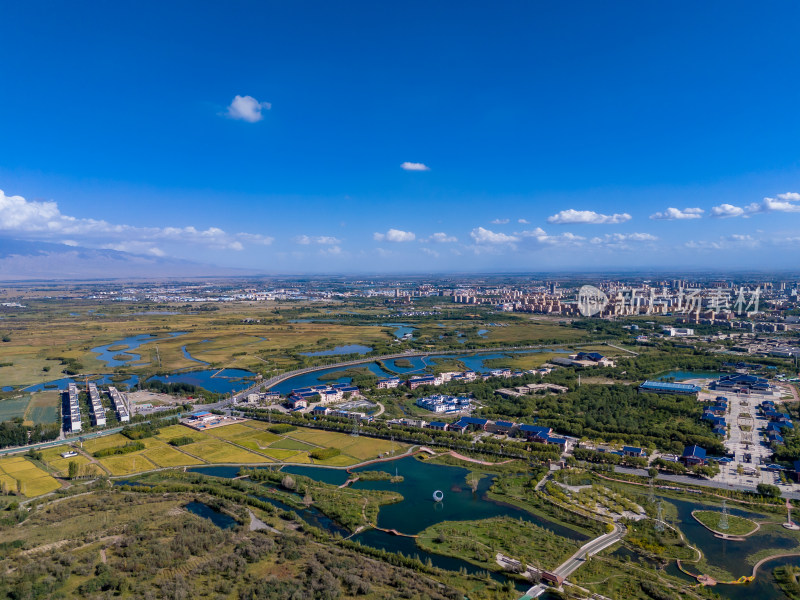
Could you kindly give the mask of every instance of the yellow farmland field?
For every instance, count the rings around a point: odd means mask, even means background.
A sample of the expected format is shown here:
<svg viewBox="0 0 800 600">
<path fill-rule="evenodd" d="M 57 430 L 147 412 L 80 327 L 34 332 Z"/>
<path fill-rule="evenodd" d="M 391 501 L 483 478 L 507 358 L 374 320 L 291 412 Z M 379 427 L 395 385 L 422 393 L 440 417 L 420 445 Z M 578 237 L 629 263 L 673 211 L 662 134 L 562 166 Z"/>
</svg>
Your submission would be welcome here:
<svg viewBox="0 0 800 600">
<path fill-rule="evenodd" d="M 201 464 L 201 461 L 178 450 L 168 445 L 163 444 L 148 449 L 142 452 L 143 455 L 160 467 L 166 467 Z"/>
<path fill-rule="evenodd" d="M 22 457 L 8 457 L 0 460 L 0 477 L 10 490 L 16 490 L 18 479 L 21 483 L 23 493 L 30 498 L 59 489 L 61 484 L 46 472 Z"/>
<path fill-rule="evenodd" d="M 138 452 L 130 454 L 111 456 L 100 459 L 100 463 L 104 465 L 114 475 L 124 475 L 156 469 L 157 467 Z"/>
<path fill-rule="evenodd" d="M 220 427 L 216 427 L 212 429 L 208 430 L 209 435 L 222 439 L 231 440 L 251 434 L 256 433 L 253 429 L 242 424 L 235 423 Z"/>
<path fill-rule="evenodd" d="M 240 448 L 221 440 L 214 441 L 205 441 L 197 442 L 181 447 L 185 451 L 206 461 L 212 463 L 259 463 L 272 462 L 269 458 Z"/>
<path fill-rule="evenodd" d="M 295 459 L 300 455 L 307 456 L 306 452 L 298 452 L 295 450 L 269 449 L 264 452 L 279 462 L 301 462 Z"/>
<path fill-rule="evenodd" d="M 308 429 L 304 429 L 290 433 L 291 437 L 326 447 L 339 448 L 344 454 L 348 454 L 358 459 L 363 460 L 377 458 L 378 454 L 387 452 L 393 449 L 399 452 L 404 451 L 409 445 L 391 441 L 361 436 L 355 437 L 343 433 L 320 431 Z"/>
<path fill-rule="evenodd" d="M 133 441 L 128 438 L 120 434 L 114 434 L 112 435 L 104 436 L 84 441 L 83 444 L 83 450 L 90 454 L 107 448 L 123 446 L 127 443 Z"/>
<path fill-rule="evenodd" d="M 48 460 L 45 461 L 50 467 L 56 471 L 63 477 L 67 477 L 68 473 L 69 463 L 73 461 L 77 463 L 81 467 L 90 463 L 89 459 L 81 455 L 65 459 L 64 458 L 60 458 Z"/>
</svg>

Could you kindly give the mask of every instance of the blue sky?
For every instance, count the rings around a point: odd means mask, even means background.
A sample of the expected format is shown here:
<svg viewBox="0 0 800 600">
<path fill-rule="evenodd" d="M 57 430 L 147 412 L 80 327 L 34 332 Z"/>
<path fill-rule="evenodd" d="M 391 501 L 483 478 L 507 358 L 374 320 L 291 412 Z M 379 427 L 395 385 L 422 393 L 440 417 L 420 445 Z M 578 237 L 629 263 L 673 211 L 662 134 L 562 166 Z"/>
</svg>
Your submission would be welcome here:
<svg viewBox="0 0 800 600">
<path fill-rule="evenodd" d="M 225 2 L 109 3 L 23 2 L 3 6 L 4 41 L 0 54 L 0 236 L 115 249 L 274 272 L 541 270 L 590 268 L 791 267 L 800 245 L 800 83 L 795 26 L 800 17 L 797 3 L 676 2 L 403 2 Z"/>
</svg>

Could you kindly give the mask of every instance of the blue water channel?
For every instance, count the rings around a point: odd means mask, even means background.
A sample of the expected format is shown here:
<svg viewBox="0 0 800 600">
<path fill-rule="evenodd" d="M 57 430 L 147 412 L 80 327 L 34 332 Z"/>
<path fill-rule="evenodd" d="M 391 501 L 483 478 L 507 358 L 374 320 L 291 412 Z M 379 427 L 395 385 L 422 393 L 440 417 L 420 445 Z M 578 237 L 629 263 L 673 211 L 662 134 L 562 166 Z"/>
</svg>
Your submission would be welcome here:
<svg viewBox="0 0 800 600">
<path fill-rule="evenodd" d="M 115 341 L 111 343 L 92 348 L 91 352 L 98 354 L 96 358 L 100 361 L 105 362 L 108 367 L 129 365 L 133 363 L 141 360 L 141 355 L 133 352 L 132 351 L 145 344 L 184 335 L 187 332 L 173 332 L 164 337 L 155 336 L 150 334 L 142 334 Z M 120 353 L 130 357 L 122 360 L 112 358 Z M 125 346 L 122 348 L 118 348 L 112 351 L 108 348 Z"/>
<path fill-rule="evenodd" d="M 277 384 L 270 389 L 285 395 L 290 393 L 293 390 L 317 385 L 337 383 L 350 383 L 353 378 L 344 376 L 336 379 L 322 381 L 320 378 L 332 373 L 342 372 L 350 368 L 357 369 L 366 368 L 380 378 L 387 378 L 393 375 L 381 369 L 375 362 L 369 362 L 349 367 L 335 367 L 294 376 L 287 380 Z"/>
<path fill-rule="evenodd" d="M 166 383 L 183 383 L 197 386 L 212 392 L 225 394 L 244 390 L 252 385 L 255 374 L 249 371 L 240 369 L 208 369 L 210 370 L 195 371 L 178 373 L 166 376 L 154 376 L 149 380 L 157 380 Z"/>
<path fill-rule="evenodd" d="M 407 334 L 411 334 L 417 329 L 405 323 L 381 323 L 382 326 L 390 327 L 394 327 L 396 328 L 393 333 L 397 339 L 400 339 Z"/>
<path fill-rule="evenodd" d="M 309 352 L 299 353 L 305 356 L 315 357 L 322 356 L 334 356 L 350 354 L 365 354 L 373 350 L 371 347 L 358 344 L 346 345 L 338 346 L 332 349 L 314 352 Z"/>
<path fill-rule="evenodd" d="M 211 364 L 205 361 L 203 361 L 192 356 L 191 355 L 188 351 L 186 347 L 186 345 L 185 345 L 181 347 L 181 349 L 184 357 L 192 361 L 199 363 L 203 365 L 206 365 Z"/>
<path fill-rule="evenodd" d="M 190 512 L 201 517 L 211 520 L 214 524 L 223 529 L 227 529 L 232 528 L 237 525 L 237 521 L 229 515 L 216 510 L 201 502 L 194 501 L 187 504 L 184 508 Z"/>
</svg>

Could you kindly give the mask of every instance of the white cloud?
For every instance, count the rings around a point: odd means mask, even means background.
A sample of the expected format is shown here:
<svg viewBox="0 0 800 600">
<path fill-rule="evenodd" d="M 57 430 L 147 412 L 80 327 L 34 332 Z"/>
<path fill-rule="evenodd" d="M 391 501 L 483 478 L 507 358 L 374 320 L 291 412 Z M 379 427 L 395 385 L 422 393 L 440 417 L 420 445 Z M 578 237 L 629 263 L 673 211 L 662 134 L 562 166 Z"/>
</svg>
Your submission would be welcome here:
<svg viewBox="0 0 800 600">
<path fill-rule="evenodd" d="M 338 256 L 343 254 L 341 247 L 337 245 L 333 245 L 319 250 L 320 254 L 325 255 Z"/>
<path fill-rule="evenodd" d="M 571 209 L 560 211 L 560 212 L 548 218 L 548 222 L 556 224 L 617 224 L 625 222 L 631 219 L 631 215 L 625 213 L 609 215 L 605 215 L 592 211 L 586 210 L 582 211 Z"/>
<path fill-rule="evenodd" d="M 482 227 L 477 227 L 470 232 L 470 235 L 475 242 L 479 244 L 506 244 L 518 242 L 519 238 L 515 236 L 502 233 L 497 233 Z"/>
<path fill-rule="evenodd" d="M 317 236 L 299 235 L 294 238 L 295 242 L 302 245 L 318 244 L 319 245 L 337 245 L 341 243 L 341 240 L 332 236 Z"/>
<path fill-rule="evenodd" d="M 765 197 L 762 201 L 752 203 L 744 207 L 740 207 L 729 204 L 724 204 L 711 208 L 711 216 L 724 218 L 729 217 L 748 217 L 753 214 L 776 212 L 786 212 L 793 213 L 800 212 L 800 204 L 796 203 L 800 200 L 800 193 L 792 192 L 778 194 L 777 198 Z"/>
<path fill-rule="evenodd" d="M 800 212 L 800 204 L 792 204 L 793 194 L 781 194 L 787 199 L 777 199 L 766 197 L 760 202 L 756 203 L 752 203 L 745 207 L 745 211 L 750 214 L 774 212 Z"/>
<path fill-rule="evenodd" d="M 682 210 L 670 207 L 665 210 L 666 211 L 653 213 L 649 218 L 655 220 L 677 220 L 700 219 L 705 210 L 698 208 L 687 208 Z"/>
<path fill-rule="evenodd" d="M 244 96 L 236 95 L 228 108 L 227 116 L 232 119 L 243 120 L 252 123 L 257 122 L 263 119 L 262 110 L 271 110 L 271 104 L 267 102 L 259 102 L 251 96 L 247 95 Z"/>
<path fill-rule="evenodd" d="M 258 234 L 242 233 L 230 234 L 219 228 L 212 227 L 201 231 L 192 226 L 178 227 L 143 227 L 112 223 L 102 220 L 79 218 L 62 214 L 54 201 L 29 201 L 21 196 L 8 196 L 0 189 L 0 232 L 15 234 L 31 238 L 75 244 L 73 236 L 82 237 L 81 245 L 107 247 L 111 244 L 134 244 L 147 242 L 151 245 L 140 246 L 150 254 L 154 241 L 193 244 L 219 249 L 240 250 L 244 248 L 243 243 L 266 245 L 273 243 L 273 238 Z"/>
<path fill-rule="evenodd" d="M 727 203 L 724 203 L 718 206 L 712 207 L 710 216 L 720 218 L 737 217 L 742 215 L 745 213 L 744 209 Z"/>
<path fill-rule="evenodd" d="M 658 239 L 656 236 L 648 233 L 631 233 L 629 234 L 615 233 L 613 234 L 607 234 L 601 238 L 602 237 L 596 237 L 591 240 L 592 243 L 616 243 L 628 241 L 654 241 Z"/>
<path fill-rule="evenodd" d="M 437 258 L 441 255 L 438 252 L 427 247 L 422 247 L 421 250 L 426 254 L 432 257 Z"/>
<path fill-rule="evenodd" d="M 408 162 L 403 162 L 400 166 L 402 170 L 411 171 L 429 171 L 430 169 L 428 166 L 422 163 Z"/>
<path fill-rule="evenodd" d="M 699 250 L 727 250 L 747 248 L 756 248 L 762 243 L 757 239 L 748 234 L 733 234 L 728 236 L 723 236 L 716 240 L 691 241 L 684 243 L 687 248 Z"/>
<path fill-rule="evenodd" d="M 413 232 L 408 232 L 392 228 L 385 233 L 375 232 L 373 235 L 373 239 L 377 241 L 385 241 L 398 243 L 403 242 L 409 242 L 413 241 L 417 238 Z"/>
<path fill-rule="evenodd" d="M 507 218 L 503 219 L 497 218 L 493 220 L 492 219 L 491 224 L 500 225 L 501 225 L 509 223 L 509 219 Z"/>
<path fill-rule="evenodd" d="M 567 232 L 559 235 L 548 235 L 542 228 L 538 227 L 532 230 L 527 230 L 514 234 L 523 238 L 532 239 L 543 245 L 579 245 L 587 238 Z"/>
<path fill-rule="evenodd" d="M 459 241 L 455 236 L 450 236 L 443 232 L 438 232 L 430 235 L 429 241 L 436 243 L 451 243 Z"/>
<path fill-rule="evenodd" d="M 529 221 L 523 218 L 519 218 L 517 222 L 520 224 L 529 224 Z"/>
</svg>

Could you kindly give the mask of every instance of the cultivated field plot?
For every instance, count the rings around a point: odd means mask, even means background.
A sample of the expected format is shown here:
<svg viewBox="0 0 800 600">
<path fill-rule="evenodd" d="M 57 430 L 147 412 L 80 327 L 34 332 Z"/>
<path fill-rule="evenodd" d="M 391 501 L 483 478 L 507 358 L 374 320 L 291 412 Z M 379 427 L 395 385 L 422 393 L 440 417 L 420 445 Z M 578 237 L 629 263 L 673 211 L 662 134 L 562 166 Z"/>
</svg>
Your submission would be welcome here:
<svg viewBox="0 0 800 600">
<path fill-rule="evenodd" d="M 61 393 L 57 391 L 44 391 L 32 394 L 25 416 L 25 421 L 34 424 L 44 424 L 57 423 L 60 421 Z"/>
<path fill-rule="evenodd" d="M 196 442 L 180 448 L 186 452 L 210 463 L 265 463 L 272 462 L 269 458 L 232 445 L 221 440 Z"/>
<path fill-rule="evenodd" d="M 405 451 L 408 445 L 396 442 L 360 436 L 356 437 L 336 432 L 318 431 L 310 429 L 300 429 L 291 433 L 291 437 L 321 446 L 339 448 L 343 453 L 351 456 L 361 461 L 373 458 L 377 458 L 379 454 L 388 452 L 393 449 L 399 452 Z"/>
<path fill-rule="evenodd" d="M 74 461 L 88 474 L 86 465 L 90 464 L 90 460 L 83 455 L 79 455 L 69 458 L 62 458 L 60 454 L 72 450 L 69 446 L 64 445 L 55 447 L 43 449 L 41 452 L 43 461 L 52 469 L 58 473 L 61 477 L 67 477 L 68 473 L 69 463 Z M 93 470 L 97 470 L 97 467 L 93 465 Z"/>
<path fill-rule="evenodd" d="M 298 457 L 307 457 L 307 454 L 303 452 L 299 452 L 292 450 L 273 449 L 271 448 L 264 451 L 264 453 L 273 458 L 279 462 L 302 462 Z"/>
<path fill-rule="evenodd" d="M 21 456 L 0 459 L 0 480 L 5 483 L 9 490 L 18 490 L 18 485 L 25 496 L 32 497 L 48 493 L 60 488 L 60 483 L 46 472 Z"/>
<path fill-rule="evenodd" d="M 24 395 L 18 398 L 11 398 L 0 401 L 0 422 L 11 420 L 18 417 L 23 419 L 30 400 L 30 395 Z"/>
<path fill-rule="evenodd" d="M 140 453 L 133 453 L 131 454 L 110 456 L 99 459 L 99 462 L 109 470 L 112 475 L 126 475 L 155 469 L 157 466 L 146 458 Z"/>
<path fill-rule="evenodd" d="M 271 448 L 300 451 L 310 451 L 318 447 L 308 443 L 287 437 L 275 442 L 270 445 Z"/>
<path fill-rule="evenodd" d="M 178 450 L 166 444 L 160 444 L 149 447 L 140 453 L 159 467 L 168 467 L 190 465 L 202 464 L 201 461 Z"/>
<path fill-rule="evenodd" d="M 97 451 L 114 447 L 120 447 L 133 441 L 120 434 L 113 434 L 111 435 L 103 436 L 87 440 L 83 442 L 82 449 L 89 454 L 92 454 Z"/>
</svg>

